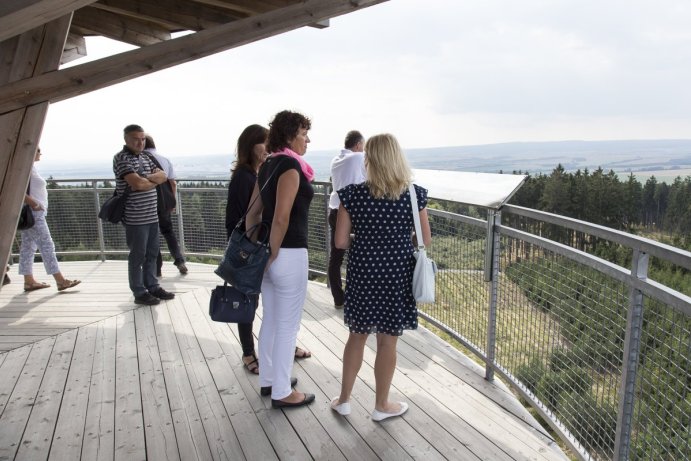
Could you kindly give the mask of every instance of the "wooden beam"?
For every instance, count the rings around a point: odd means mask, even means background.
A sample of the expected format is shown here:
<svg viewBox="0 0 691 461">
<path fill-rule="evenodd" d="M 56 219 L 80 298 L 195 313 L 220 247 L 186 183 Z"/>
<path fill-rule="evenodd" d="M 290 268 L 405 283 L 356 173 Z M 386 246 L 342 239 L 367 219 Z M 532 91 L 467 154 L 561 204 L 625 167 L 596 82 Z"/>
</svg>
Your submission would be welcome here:
<svg viewBox="0 0 691 461">
<path fill-rule="evenodd" d="M 165 41 L 170 39 L 170 34 L 168 30 L 160 26 L 150 22 L 135 19 L 132 17 L 120 15 L 90 7 L 86 7 L 79 10 L 74 13 L 73 23 L 80 28 L 105 37 L 131 44 L 137 46 L 145 46 Z"/>
<path fill-rule="evenodd" d="M 267 1 L 265 0 L 192 0 L 196 3 L 204 4 L 239 12 L 248 15 L 252 15 L 269 12 L 276 9 L 285 7 L 295 3 L 296 2 L 293 0 Z"/>
<path fill-rule="evenodd" d="M 307 0 L 301 3 L 260 15 L 236 21 L 161 43 L 130 51 L 55 72 L 8 84 L 0 88 L 0 114 L 45 101 L 56 102 L 180 64 L 191 61 L 320 21 L 382 3 L 387 0 L 364 0 L 357 2 L 345 0 Z"/>
<path fill-rule="evenodd" d="M 92 7 L 118 14 L 141 18 L 158 23 L 171 30 L 189 30 L 196 31 L 209 28 L 245 17 L 246 15 L 228 10 L 193 2 L 177 0 L 101 0 Z"/>
<path fill-rule="evenodd" d="M 16 231 L 18 217 L 25 193 L 36 150 L 49 104 L 43 102 L 27 108 L 23 108 L 0 115 L 0 203 L 0 245 L 0 267 L 4 268 L 7 263 Z M 0 43 L 0 52 L 5 56 L 11 57 L 11 67 L 7 69 L 3 63 L 0 83 L 28 76 L 41 74 L 57 69 L 62 55 L 70 25 L 72 14 L 70 13 L 45 25 L 26 32 L 10 40 Z"/>
<path fill-rule="evenodd" d="M 0 3 L 0 42 L 1 42 L 57 19 L 82 7 L 95 2 L 97 0 L 2 0 Z"/>
<path fill-rule="evenodd" d="M 85 38 L 82 36 L 70 33 L 67 38 L 60 63 L 61 65 L 72 61 L 78 59 L 87 55 L 86 42 Z"/>
</svg>

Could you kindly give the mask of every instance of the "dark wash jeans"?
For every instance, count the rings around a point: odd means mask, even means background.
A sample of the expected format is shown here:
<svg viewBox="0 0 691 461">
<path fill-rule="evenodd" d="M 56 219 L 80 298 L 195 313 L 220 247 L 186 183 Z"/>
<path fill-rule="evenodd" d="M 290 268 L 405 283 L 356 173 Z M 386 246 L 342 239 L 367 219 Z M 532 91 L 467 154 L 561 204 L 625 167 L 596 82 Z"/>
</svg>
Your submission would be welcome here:
<svg viewBox="0 0 691 461">
<path fill-rule="evenodd" d="M 328 217 L 328 221 L 330 229 L 331 240 L 330 251 L 331 249 L 327 273 L 331 291 L 334 301 L 334 305 L 343 306 L 344 302 L 344 292 L 342 282 L 341 268 L 346 250 L 336 248 L 334 240 L 337 218 L 338 209 L 330 209 Z"/>
<path fill-rule="evenodd" d="M 158 280 L 156 277 L 156 262 L 159 251 L 159 245 L 158 222 L 142 225 L 125 225 L 126 242 L 129 249 L 128 264 L 129 285 L 131 290 L 135 296 L 141 296 L 147 292 L 156 291 L 159 287 Z"/>
</svg>

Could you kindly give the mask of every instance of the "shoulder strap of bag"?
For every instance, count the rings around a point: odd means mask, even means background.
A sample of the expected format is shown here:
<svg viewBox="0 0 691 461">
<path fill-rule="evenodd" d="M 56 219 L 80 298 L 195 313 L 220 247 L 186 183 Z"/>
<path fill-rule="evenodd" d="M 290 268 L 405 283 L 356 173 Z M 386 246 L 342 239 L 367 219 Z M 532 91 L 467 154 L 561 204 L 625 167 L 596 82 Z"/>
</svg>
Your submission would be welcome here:
<svg viewBox="0 0 691 461">
<path fill-rule="evenodd" d="M 418 249 L 424 249 L 425 247 L 422 238 L 422 234 L 420 222 L 419 211 L 417 206 L 417 202 L 416 191 L 412 182 L 409 186 L 409 190 L 410 194 L 412 210 L 415 227 L 416 238 L 418 242 Z"/>
<path fill-rule="evenodd" d="M 236 228 L 239 228 L 244 221 L 249 211 L 256 200 L 257 200 L 276 172 L 278 168 L 278 166 L 282 163 L 284 159 L 280 159 L 276 166 L 267 179 L 264 184 L 260 189 L 259 193 L 249 204 L 245 212 L 236 225 Z"/>
<path fill-rule="evenodd" d="M 163 170 L 163 169 L 159 161 L 156 159 L 154 155 L 147 151 L 142 151 L 142 154 L 146 154 L 149 159 L 155 164 L 158 169 Z"/>
</svg>

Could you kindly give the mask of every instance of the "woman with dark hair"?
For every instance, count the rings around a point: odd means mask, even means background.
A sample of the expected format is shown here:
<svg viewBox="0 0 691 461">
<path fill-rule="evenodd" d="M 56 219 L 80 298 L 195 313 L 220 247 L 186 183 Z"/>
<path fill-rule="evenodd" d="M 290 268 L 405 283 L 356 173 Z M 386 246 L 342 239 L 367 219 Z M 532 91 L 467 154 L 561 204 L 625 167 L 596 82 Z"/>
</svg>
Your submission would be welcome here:
<svg viewBox="0 0 691 461">
<path fill-rule="evenodd" d="M 311 126 L 310 120 L 301 114 L 283 110 L 276 115 L 270 125 L 267 148 L 271 155 L 259 170 L 257 183 L 254 188 L 250 210 L 247 217 L 247 228 L 261 222 L 271 225 L 269 239 L 271 254 L 264 276 L 261 289 L 263 316 L 259 337 L 260 369 L 259 378 L 261 396 L 271 395 L 273 408 L 294 407 L 305 405 L 314 401 L 315 395 L 291 390 L 297 381 L 291 374 L 296 343 L 307 287 L 308 264 L 307 241 L 309 207 L 314 194 L 311 182 L 315 176 L 313 170 L 303 158 L 310 140 L 307 133 Z"/>
<path fill-rule="evenodd" d="M 236 157 L 231 172 L 226 209 L 225 224 L 228 238 L 248 208 L 250 197 L 255 185 L 258 171 L 267 156 L 266 145 L 268 130 L 260 125 L 254 124 L 245 128 L 237 140 Z M 255 374 L 259 374 L 259 365 L 254 346 L 254 340 L 252 330 L 252 323 L 238 323 L 238 333 L 243 352 L 242 362 L 248 371 Z M 244 233 L 246 227 L 244 222 L 239 226 Z"/>
</svg>

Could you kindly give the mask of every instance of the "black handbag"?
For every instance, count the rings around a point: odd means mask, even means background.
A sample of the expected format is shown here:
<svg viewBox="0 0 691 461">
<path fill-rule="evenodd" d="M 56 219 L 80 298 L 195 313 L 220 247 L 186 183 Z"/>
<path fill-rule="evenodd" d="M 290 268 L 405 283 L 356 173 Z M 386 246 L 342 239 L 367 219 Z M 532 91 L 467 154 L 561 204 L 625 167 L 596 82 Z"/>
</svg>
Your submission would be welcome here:
<svg viewBox="0 0 691 461">
<path fill-rule="evenodd" d="M 244 232 L 238 227 L 234 229 L 229 240 L 224 256 L 217 268 L 214 272 L 225 281 L 244 294 L 251 295 L 260 293 L 264 271 L 271 253 L 269 245 L 269 229 L 267 224 L 259 223 Z M 256 232 L 263 233 L 263 238 L 254 242 L 250 238 Z"/>
<path fill-rule="evenodd" d="M 255 313 L 258 303 L 258 295 L 249 295 L 242 293 L 226 283 L 223 285 L 219 285 L 211 291 L 211 295 L 209 305 L 209 315 L 213 321 L 229 323 L 252 323 L 254 319 Z"/>
<path fill-rule="evenodd" d="M 27 204 L 24 204 L 21 209 L 20 212 L 17 227 L 18 230 L 25 230 L 30 228 L 34 226 L 35 221 L 31 207 Z"/>
<path fill-rule="evenodd" d="M 17 225 L 17 230 L 25 230 L 30 228 L 35 225 L 35 218 L 34 218 L 31 206 L 27 204 L 23 204 L 22 208 L 21 208 Z M 27 189 L 26 195 L 30 195 L 30 180 Z"/>
<path fill-rule="evenodd" d="M 119 223 L 122 219 L 124 214 L 126 202 L 131 190 L 131 188 L 127 185 L 122 195 L 117 195 L 117 188 L 111 197 L 107 199 L 101 207 L 98 216 L 102 220 L 113 223 Z"/>
<path fill-rule="evenodd" d="M 243 232 L 241 228 L 246 216 L 255 201 L 252 201 L 232 232 L 222 260 L 214 272 L 225 281 L 231 284 L 242 293 L 249 295 L 260 294 L 261 286 L 265 269 L 272 251 L 269 246 L 270 228 L 267 223 L 258 223 Z M 256 200 L 267 185 L 283 160 L 281 159 L 262 187 L 259 194 L 254 200 Z M 256 232 L 257 241 L 251 241 Z"/>
</svg>

